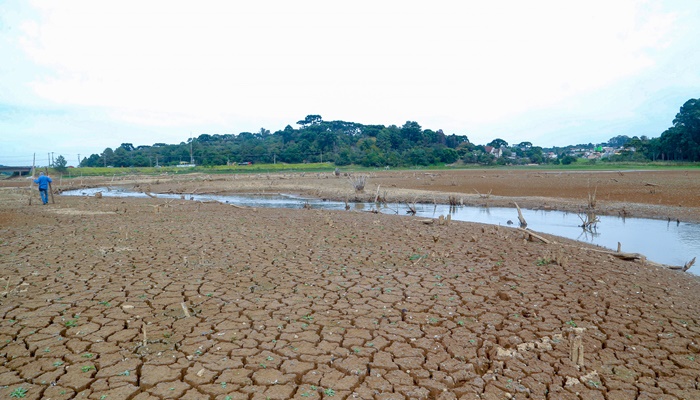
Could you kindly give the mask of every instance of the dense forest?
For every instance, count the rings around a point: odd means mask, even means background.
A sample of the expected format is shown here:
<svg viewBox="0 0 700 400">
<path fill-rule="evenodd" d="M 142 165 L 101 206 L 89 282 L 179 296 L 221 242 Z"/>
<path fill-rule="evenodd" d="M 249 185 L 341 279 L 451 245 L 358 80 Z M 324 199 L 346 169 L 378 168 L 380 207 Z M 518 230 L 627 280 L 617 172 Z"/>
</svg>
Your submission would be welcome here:
<svg viewBox="0 0 700 400">
<path fill-rule="evenodd" d="M 454 163 L 458 161 L 487 165 L 571 162 L 572 155 L 568 150 L 576 146 L 544 149 L 526 141 L 509 146 L 505 140 L 497 138 L 485 145 L 472 144 L 466 135 L 446 134 L 441 130 L 423 129 L 417 122 L 407 121 L 403 126 L 365 125 L 353 122 L 337 121 L 324 121 L 320 115 L 310 115 L 297 122 L 298 128 L 287 125 L 284 129 L 272 133 L 263 127 L 256 133 L 244 132 L 237 134 L 202 134 L 179 144 L 156 143 L 150 146 L 135 146 L 130 143 L 123 143 L 115 149 L 107 148 L 100 154 L 94 154 L 82 160 L 80 166 L 112 166 L 116 167 L 167 166 L 187 163 L 208 166 L 242 163 L 279 163 L 330 162 L 340 166 L 352 164 L 370 167 L 399 166 L 423 166 Z M 595 145 L 588 143 L 591 147 L 603 145 L 624 148 L 608 158 L 612 161 L 654 161 L 659 160 L 700 161 L 700 99 L 690 99 L 683 105 L 673 121 L 673 125 L 656 138 L 619 135 L 602 144 Z"/>
</svg>

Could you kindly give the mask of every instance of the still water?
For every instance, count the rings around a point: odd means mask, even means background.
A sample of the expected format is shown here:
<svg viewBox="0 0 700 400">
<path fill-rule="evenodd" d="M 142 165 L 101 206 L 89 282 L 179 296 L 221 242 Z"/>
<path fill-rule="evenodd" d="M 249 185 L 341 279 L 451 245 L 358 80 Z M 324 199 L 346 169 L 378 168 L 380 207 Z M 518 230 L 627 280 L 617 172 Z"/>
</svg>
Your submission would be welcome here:
<svg viewBox="0 0 700 400">
<path fill-rule="evenodd" d="M 568 238 L 601 246 L 615 250 L 619 241 L 623 252 L 640 253 L 655 262 L 671 265 L 683 265 L 694 257 L 700 256 L 700 224 L 639 218 L 625 218 L 609 216 L 599 216 L 600 221 L 594 233 L 586 232 L 579 227 L 581 221 L 576 213 L 522 209 L 522 213 L 531 230 Z M 216 201 L 244 206 L 263 208 L 302 208 L 307 204 L 314 209 L 345 210 L 345 203 L 287 195 L 196 195 L 184 195 L 187 200 L 202 201 Z M 435 218 L 441 215 L 451 214 L 453 220 L 483 223 L 506 226 L 510 220 L 517 226 L 518 221 L 516 208 L 492 207 L 473 207 L 463 206 L 451 208 L 447 205 L 417 204 L 417 216 L 427 218 Z M 65 195 L 79 196 L 84 195 L 92 196 L 97 192 L 102 192 L 103 196 L 122 197 L 148 197 L 142 193 L 103 188 L 94 188 L 62 192 Z M 402 204 L 382 204 L 379 209 L 381 213 L 406 215 L 407 207 Z M 350 203 L 351 210 L 368 211 L 377 207 L 372 203 Z M 700 261 L 688 271 L 700 276 Z M 159 194 L 158 198 L 181 198 L 180 194 Z"/>
</svg>

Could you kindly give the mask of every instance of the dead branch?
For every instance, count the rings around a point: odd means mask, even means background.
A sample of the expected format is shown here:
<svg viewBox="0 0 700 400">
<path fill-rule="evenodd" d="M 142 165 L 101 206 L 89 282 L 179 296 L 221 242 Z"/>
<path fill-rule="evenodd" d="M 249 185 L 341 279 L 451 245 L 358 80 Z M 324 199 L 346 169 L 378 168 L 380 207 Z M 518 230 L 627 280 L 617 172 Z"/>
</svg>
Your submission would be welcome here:
<svg viewBox="0 0 700 400">
<path fill-rule="evenodd" d="M 142 325 L 142 337 L 143 335 L 142 344 L 143 346 L 147 346 L 147 342 L 148 338 L 147 337 L 146 326 L 145 321 Z"/>
<path fill-rule="evenodd" d="M 613 251 L 596 249 L 590 248 L 581 247 L 581 249 L 609 255 L 620 259 L 629 261 L 638 260 L 646 260 L 646 257 L 638 253 L 625 253 Z"/>
<path fill-rule="evenodd" d="M 364 191 L 365 186 L 367 182 L 368 176 L 366 175 L 359 175 L 361 176 L 353 177 L 349 177 L 351 184 L 355 191 L 359 193 Z"/>
<path fill-rule="evenodd" d="M 518 230 L 529 235 L 530 242 L 532 238 L 535 238 L 541 241 L 546 244 L 549 244 L 550 242 L 549 240 L 539 235 L 538 235 L 527 229 L 521 228 L 515 228 Z"/>
<path fill-rule="evenodd" d="M 689 270 L 694 264 L 696 259 L 696 257 L 693 257 L 693 259 L 686 263 L 683 268 L 682 271 L 685 272 Z"/>
<path fill-rule="evenodd" d="M 596 186 L 593 193 L 591 194 L 589 191 L 588 198 L 588 205 L 589 209 L 595 209 L 596 205 L 596 201 L 597 185 Z"/>
<path fill-rule="evenodd" d="M 416 200 L 417 198 L 418 197 L 414 198 L 412 205 L 407 202 L 406 205 L 407 206 L 409 210 L 406 211 L 407 214 L 416 215 L 417 211 L 416 204 Z"/>
<path fill-rule="evenodd" d="M 695 256 L 693 259 L 686 263 L 682 266 L 668 266 L 660 265 L 663 267 L 670 268 L 668 269 L 675 270 L 679 270 L 685 272 L 687 272 L 694 264 L 696 260 Z"/>
<path fill-rule="evenodd" d="M 518 218 L 520 223 L 520 227 L 524 228 L 527 227 L 527 223 L 525 219 L 522 214 L 521 210 L 517 203 L 514 202 L 513 204 L 514 204 L 517 210 L 518 214 Z"/>
<path fill-rule="evenodd" d="M 417 211 L 416 210 L 415 203 L 412 205 L 408 203 L 406 203 L 406 205 L 408 208 L 409 209 L 405 212 L 408 214 L 410 214 L 415 215 Z"/>
<path fill-rule="evenodd" d="M 474 188 L 474 191 L 478 194 L 480 198 L 488 199 L 490 196 L 492 192 L 492 189 L 490 189 L 488 193 L 484 194 L 481 194 L 478 190 Z"/>
<path fill-rule="evenodd" d="M 183 301 L 181 304 L 181 308 L 183 309 L 185 316 L 185 317 L 189 317 L 191 316 L 189 312 L 185 303 Z"/>
</svg>

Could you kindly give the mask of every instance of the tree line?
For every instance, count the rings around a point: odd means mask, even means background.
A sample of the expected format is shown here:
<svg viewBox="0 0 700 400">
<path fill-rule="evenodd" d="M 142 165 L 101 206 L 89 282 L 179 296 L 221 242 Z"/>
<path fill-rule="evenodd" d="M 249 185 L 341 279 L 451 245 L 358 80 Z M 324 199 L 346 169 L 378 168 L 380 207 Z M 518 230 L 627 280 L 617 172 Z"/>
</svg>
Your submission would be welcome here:
<svg viewBox="0 0 700 400">
<path fill-rule="evenodd" d="M 700 99 L 689 99 L 682 106 L 673 121 L 673 126 L 667 129 L 658 138 L 650 138 L 646 136 L 636 136 L 630 137 L 623 135 L 610 139 L 626 149 L 616 156 L 612 157 L 612 161 L 655 161 L 659 160 L 700 162 Z"/>
<path fill-rule="evenodd" d="M 209 166 L 243 163 L 278 163 L 330 162 L 340 166 L 353 164 L 369 167 L 425 166 L 439 164 L 449 164 L 459 161 L 487 165 L 500 164 L 559 163 L 567 155 L 565 149 L 555 149 L 557 157 L 546 157 L 547 150 L 526 141 L 510 146 L 505 140 L 498 138 L 484 145 L 472 144 L 466 135 L 446 134 L 441 130 L 423 129 L 416 121 L 408 121 L 402 126 L 367 125 L 343 121 L 324 121 L 320 115 L 309 115 L 295 124 L 300 127 L 294 128 L 290 125 L 273 133 L 263 127 L 257 132 L 242 132 L 238 134 L 203 134 L 178 144 L 157 143 L 149 146 L 135 146 L 130 143 L 123 143 L 115 149 L 107 148 L 100 154 L 93 154 L 81 160 L 80 167 L 97 167 L 101 166 L 130 167 L 169 166 L 187 163 Z M 604 144 L 624 146 L 629 150 L 614 157 L 620 160 L 652 160 L 700 161 L 700 99 L 690 99 L 683 105 L 673 121 L 673 125 L 657 138 L 617 136 Z"/>
<path fill-rule="evenodd" d="M 478 149 L 465 135 L 447 134 L 440 130 L 423 129 L 417 122 L 408 121 L 402 126 L 364 125 L 359 123 L 342 121 L 324 121 L 320 115 L 309 115 L 304 119 L 297 122 L 298 129 L 288 125 L 283 129 L 273 133 L 263 127 L 257 132 L 242 132 L 238 134 L 202 134 L 179 144 L 156 143 L 150 146 L 135 146 L 130 143 L 123 143 L 116 149 L 107 148 L 100 154 L 93 154 L 81 161 L 81 166 L 112 166 L 116 167 L 141 166 L 169 166 L 187 163 L 210 166 L 238 163 L 279 163 L 331 162 L 337 165 L 353 164 L 372 167 L 420 165 L 424 166 L 442 163 L 453 163 Z"/>
</svg>

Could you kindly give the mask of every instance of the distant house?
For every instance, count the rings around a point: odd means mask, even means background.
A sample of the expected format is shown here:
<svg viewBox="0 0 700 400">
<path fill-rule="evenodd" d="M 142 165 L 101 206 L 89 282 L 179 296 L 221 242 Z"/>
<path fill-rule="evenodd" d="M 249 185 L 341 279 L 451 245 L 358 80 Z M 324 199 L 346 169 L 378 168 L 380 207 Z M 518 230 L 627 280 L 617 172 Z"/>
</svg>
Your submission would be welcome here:
<svg viewBox="0 0 700 400">
<path fill-rule="evenodd" d="M 485 146 L 484 148 L 486 152 L 486 153 L 494 155 L 496 158 L 500 158 L 502 156 L 502 152 L 503 153 L 501 148 L 496 148 L 492 146 Z"/>
</svg>

